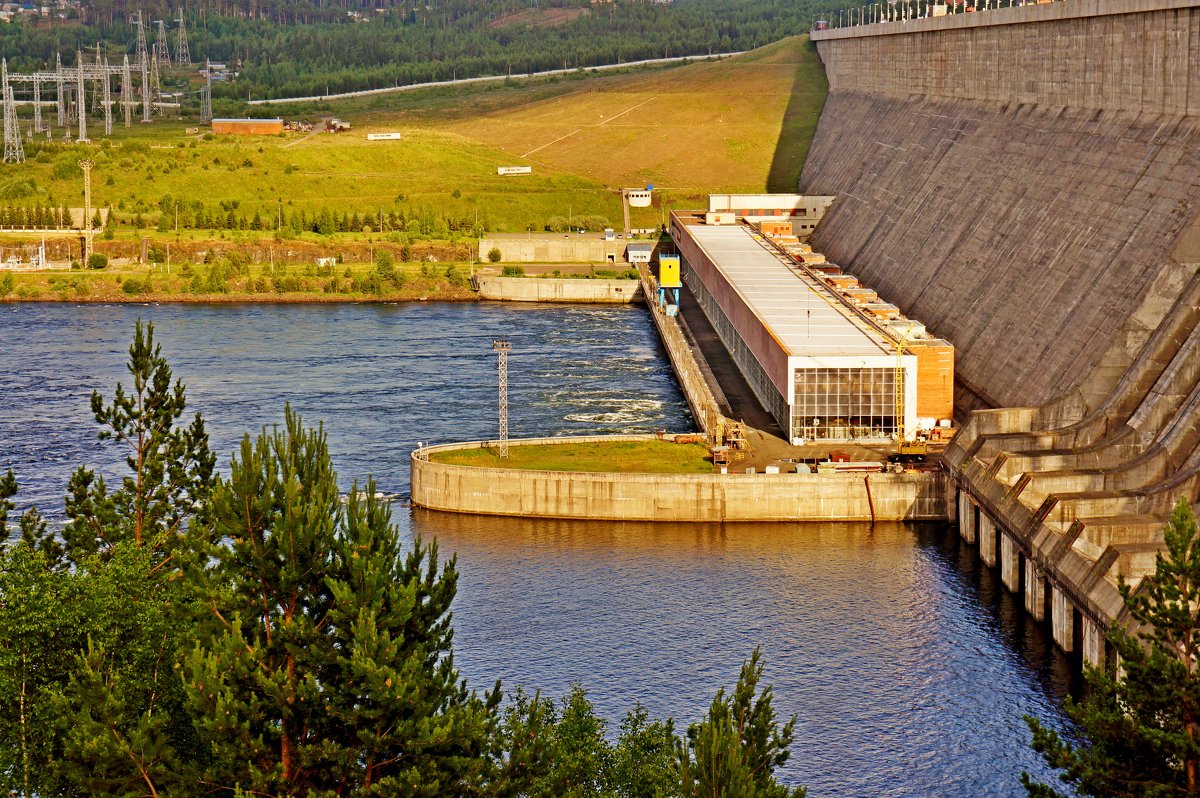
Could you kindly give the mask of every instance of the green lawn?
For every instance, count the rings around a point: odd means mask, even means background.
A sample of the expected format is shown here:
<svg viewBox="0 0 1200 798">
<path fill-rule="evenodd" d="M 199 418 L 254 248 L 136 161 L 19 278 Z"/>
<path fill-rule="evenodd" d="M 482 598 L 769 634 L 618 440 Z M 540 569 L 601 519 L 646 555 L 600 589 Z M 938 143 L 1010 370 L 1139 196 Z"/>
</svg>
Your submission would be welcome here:
<svg viewBox="0 0 1200 798">
<path fill-rule="evenodd" d="M 501 460 L 496 450 L 490 448 L 454 450 L 430 454 L 430 461 L 454 465 L 532 470 L 637 473 L 712 473 L 713 467 L 707 449 L 703 444 L 678 444 L 662 441 L 614 441 L 604 442 L 567 443 L 548 445 L 515 445 L 510 447 L 508 459 Z"/>
</svg>

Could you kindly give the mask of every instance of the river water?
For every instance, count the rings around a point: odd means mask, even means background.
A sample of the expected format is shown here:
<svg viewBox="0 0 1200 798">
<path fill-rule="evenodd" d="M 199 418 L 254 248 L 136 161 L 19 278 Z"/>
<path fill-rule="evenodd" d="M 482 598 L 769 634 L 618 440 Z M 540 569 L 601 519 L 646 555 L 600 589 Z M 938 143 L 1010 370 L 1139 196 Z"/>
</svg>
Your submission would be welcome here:
<svg viewBox="0 0 1200 798">
<path fill-rule="evenodd" d="M 457 663 L 473 686 L 539 689 L 557 697 L 578 680 L 613 727 L 635 702 L 685 725 L 701 716 L 719 686 L 733 686 L 741 660 L 761 645 L 780 714 L 800 717 L 784 780 L 809 786 L 813 796 L 1020 796 L 1019 772 L 1045 773 L 1029 746 L 1023 713 L 1063 723 L 1059 702 L 1078 687 L 1071 665 L 947 526 L 936 525 L 794 524 L 625 524 L 463 517 L 398 507 L 394 515 L 404 534 L 436 537 L 443 553 L 457 552 L 461 578 L 455 613 Z M 151 320 L 176 375 L 186 382 L 190 407 L 203 413 L 223 468 L 242 433 L 280 422 L 287 401 L 311 422 L 324 421 L 342 484 L 374 474 L 382 491 L 408 497 L 408 454 L 415 444 L 495 437 L 496 337 L 510 338 L 510 429 L 513 436 L 691 429 L 687 410 L 645 311 L 639 307 L 410 303 L 392 305 L 121 306 L 30 304 L 0 306 L 0 469 L 12 466 L 23 484 L 18 501 L 60 514 L 66 478 L 81 463 L 116 476 L 120 452 L 97 442 L 87 399 L 94 388 L 109 396 L 123 372 L 135 318 Z"/>
</svg>

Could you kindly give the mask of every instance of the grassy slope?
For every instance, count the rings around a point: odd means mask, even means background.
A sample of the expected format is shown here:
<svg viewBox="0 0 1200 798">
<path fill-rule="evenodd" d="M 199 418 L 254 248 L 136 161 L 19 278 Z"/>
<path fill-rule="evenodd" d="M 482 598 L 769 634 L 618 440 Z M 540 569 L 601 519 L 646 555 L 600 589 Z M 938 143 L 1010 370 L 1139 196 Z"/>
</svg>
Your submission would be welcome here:
<svg viewBox="0 0 1200 798">
<path fill-rule="evenodd" d="M 507 460 L 501 460 L 493 449 L 454 450 L 432 454 L 431 460 L 441 463 L 482 467 L 561 471 L 639 473 L 711 473 L 713 469 L 706 447 L 700 444 L 678 444 L 660 441 L 619 441 L 602 443 L 569 443 L 541 446 L 511 446 Z"/>
<path fill-rule="evenodd" d="M 54 178 L 54 167 L 88 157 L 94 159 L 93 204 L 119 206 L 118 217 L 143 212 L 152 237 L 158 202 L 165 194 L 214 207 L 220 201 L 238 201 L 240 214 L 272 219 L 281 200 L 286 212 L 299 208 L 371 213 L 427 207 L 467 220 L 479 216 L 498 232 L 539 228 L 552 215 L 598 214 L 618 223 L 622 212 L 615 188 L 653 182 L 667 207 L 699 206 L 708 191 L 792 190 L 812 136 L 827 86 L 811 44 L 795 37 L 733 59 L 624 73 L 369 97 L 335 104 L 330 110 L 355 124 L 352 133 L 211 139 L 185 133 L 185 123 L 164 121 L 125 129 L 118 124 L 109 142 L 49 151 L 23 165 L 0 165 L 0 189 L 15 179 L 33 178 L 41 189 L 40 200 L 75 206 L 83 204 L 80 177 Z M 181 241 L 222 238 L 235 247 L 265 234 L 184 231 Z M 533 176 L 499 177 L 496 165 L 533 163 Z M 650 226 L 661 220 L 661 207 L 633 211 L 635 226 Z M 325 238 L 306 233 L 304 240 L 337 248 L 366 235 Z M 402 141 L 367 142 L 367 131 L 402 131 Z M 132 252 L 133 229 L 122 227 L 116 241 Z M 285 107 L 284 116 L 315 118 Z"/>
</svg>

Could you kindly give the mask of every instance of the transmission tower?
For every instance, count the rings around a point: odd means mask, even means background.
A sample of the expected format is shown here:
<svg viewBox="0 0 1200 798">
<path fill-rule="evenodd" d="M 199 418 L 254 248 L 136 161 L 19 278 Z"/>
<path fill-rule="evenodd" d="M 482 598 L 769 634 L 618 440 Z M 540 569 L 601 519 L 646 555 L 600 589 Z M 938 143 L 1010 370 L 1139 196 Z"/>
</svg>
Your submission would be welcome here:
<svg viewBox="0 0 1200 798">
<path fill-rule="evenodd" d="M 164 21 L 160 19 L 157 23 L 157 31 L 156 38 L 153 48 L 153 59 L 160 69 L 170 68 L 171 63 L 166 30 Z"/>
<path fill-rule="evenodd" d="M 182 67 L 187 66 L 191 63 L 189 46 L 185 28 L 184 15 L 182 5 L 179 13 L 177 37 L 176 56 L 178 65 Z"/>
<path fill-rule="evenodd" d="M 498 400 L 499 422 L 499 455 L 500 459 L 506 459 L 509 453 L 508 436 L 508 390 L 507 367 L 508 354 L 512 349 L 511 343 L 505 339 L 495 339 L 492 343 L 492 349 L 498 353 Z"/>
<path fill-rule="evenodd" d="M 78 122 L 78 135 L 77 142 L 82 143 L 88 141 L 87 135 L 86 122 L 87 115 L 85 89 L 84 76 L 84 64 L 80 56 L 78 64 L 77 101 L 76 99 Z"/>
<path fill-rule="evenodd" d="M 112 131 L 112 108 L 111 85 L 111 79 L 108 62 L 106 60 L 102 62 L 102 102 L 104 109 L 105 135 L 111 135 Z"/>
<path fill-rule="evenodd" d="M 79 165 L 83 172 L 84 182 L 84 217 L 82 226 L 84 243 L 83 264 L 85 268 L 92 253 L 94 231 L 92 223 L 91 194 L 91 185 L 90 174 L 94 165 L 92 160 L 80 160 Z"/>
<path fill-rule="evenodd" d="M 149 68 L 147 63 L 143 61 L 140 66 L 141 72 L 141 85 L 143 112 L 143 122 L 150 123 L 150 116 L 151 112 L 149 84 Z"/>
<path fill-rule="evenodd" d="M 4 146 L 3 163 L 23 163 L 25 159 L 18 120 L 16 114 L 14 95 L 9 80 L 6 59 L 1 59 L 0 64 L 0 85 L 3 98 L 3 124 Z"/>
<path fill-rule="evenodd" d="M 124 57 L 122 73 L 121 98 L 124 114 L 124 124 L 126 128 L 131 126 L 132 107 L 136 104 L 136 100 L 133 95 L 131 68 L 127 53 Z"/>
<path fill-rule="evenodd" d="M 161 115 L 163 111 L 161 103 L 161 88 L 158 58 L 153 58 L 150 63 L 150 94 L 153 104 L 153 112 L 158 115 Z"/>
<path fill-rule="evenodd" d="M 144 68 L 148 59 L 145 29 L 142 17 L 141 11 L 137 11 L 134 20 L 136 32 L 136 56 L 138 64 Z"/>
<path fill-rule="evenodd" d="M 201 117 L 203 122 L 211 122 L 213 117 L 212 108 L 211 83 L 211 73 L 206 71 L 206 81 L 201 91 Z"/>
<path fill-rule="evenodd" d="M 44 132 L 44 128 L 42 116 L 41 101 L 40 80 L 36 74 L 33 80 L 33 87 L 34 95 L 33 99 L 34 107 L 34 114 L 33 131 L 36 133 Z"/>
<path fill-rule="evenodd" d="M 61 54 L 56 54 L 56 61 L 57 106 L 57 125 L 64 128 L 67 124 L 67 120 L 65 96 L 65 87 L 61 59 Z"/>
</svg>

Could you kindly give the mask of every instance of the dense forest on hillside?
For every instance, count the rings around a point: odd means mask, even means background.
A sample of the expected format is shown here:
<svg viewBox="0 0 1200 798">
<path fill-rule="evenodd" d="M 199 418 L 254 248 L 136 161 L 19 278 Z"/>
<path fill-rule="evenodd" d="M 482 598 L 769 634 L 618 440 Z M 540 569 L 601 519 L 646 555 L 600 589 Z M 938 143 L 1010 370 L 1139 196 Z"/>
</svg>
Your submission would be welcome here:
<svg viewBox="0 0 1200 798">
<path fill-rule="evenodd" d="M 205 0 L 188 4 L 185 15 L 192 59 L 224 62 L 241 74 L 214 87 L 214 96 L 231 98 L 305 96 L 448 79 L 591 66 L 644 59 L 750 49 L 809 29 L 813 20 L 849 3 L 844 0 L 680 0 L 667 4 L 629 0 L 598 5 L 558 0 L 531 6 L 509 0 L 449 0 L 418 5 L 375 0 L 366 9 L 362 0 L 295 2 L 280 0 Z M 0 26 L 0 52 L 17 71 L 53 66 L 56 53 L 62 53 L 65 66 L 74 63 L 76 48 L 102 42 L 112 60 L 133 49 L 134 34 L 127 18 L 140 9 L 148 20 L 177 17 L 179 7 L 157 2 L 98 0 L 87 7 L 83 18 L 51 25 L 22 22 Z"/>
</svg>

